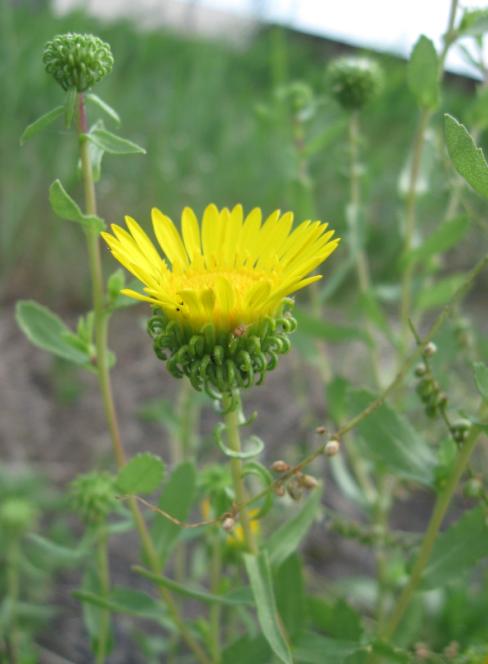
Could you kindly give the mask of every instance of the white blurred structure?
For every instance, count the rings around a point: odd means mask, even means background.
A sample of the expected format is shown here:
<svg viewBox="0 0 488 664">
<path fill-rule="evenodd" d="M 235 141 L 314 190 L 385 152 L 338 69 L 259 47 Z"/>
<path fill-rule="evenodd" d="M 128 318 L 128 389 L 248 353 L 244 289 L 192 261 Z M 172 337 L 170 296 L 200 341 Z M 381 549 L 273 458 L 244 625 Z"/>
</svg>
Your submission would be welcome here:
<svg viewBox="0 0 488 664">
<path fill-rule="evenodd" d="M 356 47 L 363 47 L 407 57 L 420 34 L 426 34 L 439 48 L 447 23 L 451 0 L 332 0 L 136 0 L 54 0 L 54 7 L 60 14 L 76 7 L 84 7 L 90 13 L 107 19 L 119 16 L 129 17 L 145 27 L 166 25 L 182 32 L 194 32 L 208 36 L 225 38 L 234 43 L 245 43 L 260 22 L 270 22 L 280 24 L 305 33 L 346 43 Z M 459 48 L 455 46 L 449 52 L 446 68 L 450 71 L 478 78 L 477 72 L 464 58 Z M 481 3 L 467 0 L 462 3 L 463 8 L 479 7 Z M 470 43 L 465 39 L 464 47 Z"/>
</svg>

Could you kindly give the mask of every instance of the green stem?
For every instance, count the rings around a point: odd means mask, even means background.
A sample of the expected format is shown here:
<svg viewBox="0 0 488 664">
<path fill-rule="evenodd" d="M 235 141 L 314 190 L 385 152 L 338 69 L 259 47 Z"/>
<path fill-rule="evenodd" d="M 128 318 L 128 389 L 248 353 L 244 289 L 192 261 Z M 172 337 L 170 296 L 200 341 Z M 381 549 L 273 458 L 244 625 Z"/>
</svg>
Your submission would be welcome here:
<svg viewBox="0 0 488 664">
<path fill-rule="evenodd" d="M 98 533 L 97 550 L 97 568 L 100 587 L 102 597 L 107 597 L 110 591 L 110 576 L 107 546 L 108 545 L 106 528 L 104 524 Z M 107 609 L 102 609 L 98 637 L 96 659 L 96 664 L 104 664 L 107 656 L 107 650 L 110 627 L 110 611 Z"/>
<path fill-rule="evenodd" d="M 97 368 L 99 382 L 105 414 L 111 436 L 115 459 L 119 468 L 126 464 L 126 456 L 122 445 L 109 374 L 107 345 L 108 317 L 105 307 L 105 296 L 99 240 L 96 231 L 87 231 L 87 244 L 92 282 Z M 85 108 L 83 94 L 78 95 L 78 124 L 82 175 L 85 197 L 85 209 L 88 214 L 96 214 L 97 209 L 95 188 L 92 168 L 87 141 L 84 135 L 88 133 L 88 125 Z M 160 588 L 161 595 L 180 634 L 201 664 L 210 664 L 208 657 L 187 627 L 172 595 L 168 590 Z M 130 498 L 129 504 L 144 552 L 154 573 L 160 573 L 160 561 L 150 535 L 135 498 Z"/>
<path fill-rule="evenodd" d="M 19 577 L 18 572 L 19 550 L 19 541 L 14 535 L 8 545 L 6 559 L 7 557 L 6 573 L 7 577 L 6 581 L 7 583 L 8 613 L 6 617 L 6 623 L 8 627 L 8 631 L 6 637 L 6 641 L 11 664 L 17 664 L 19 661 L 19 647 L 17 625 L 17 605 L 19 598 Z"/>
<path fill-rule="evenodd" d="M 220 586 L 222 570 L 222 544 L 219 530 L 212 535 L 210 570 L 210 588 L 212 593 L 218 594 L 220 590 Z M 210 608 L 210 631 L 211 649 L 213 660 L 216 663 L 220 661 L 220 652 L 221 648 L 220 633 L 221 611 L 221 605 L 215 602 Z"/>
<path fill-rule="evenodd" d="M 436 500 L 435 506 L 421 545 L 420 550 L 408 582 L 402 592 L 384 629 L 382 635 L 385 640 L 390 639 L 394 634 L 421 580 L 422 575 L 430 558 L 442 522 L 461 478 L 468 465 L 472 453 L 478 441 L 481 429 L 475 425 L 468 436 L 459 453 L 454 467 L 445 487 Z M 480 411 L 480 419 L 485 418 L 488 414 L 488 403 L 485 403 Z"/>
<path fill-rule="evenodd" d="M 236 407 L 229 411 L 225 416 L 225 421 L 229 448 L 235 452 L 241 452 L 241 445 L 239 429 L 239 420 L 241 409 L 239 395 L 236 399 L 237 402 Z M 242 475 L 242 461 L 238 458 L 230 458 L 230 464 L 236 502 L 239 506 L 246 503 L 247 498 Z M 249 552 L 253 553 L 257 553 L 257 548 L 248 512 L 244 508 L 240 513 L 240 519 L 243 531 L 245 544 Z"/>
</svg>

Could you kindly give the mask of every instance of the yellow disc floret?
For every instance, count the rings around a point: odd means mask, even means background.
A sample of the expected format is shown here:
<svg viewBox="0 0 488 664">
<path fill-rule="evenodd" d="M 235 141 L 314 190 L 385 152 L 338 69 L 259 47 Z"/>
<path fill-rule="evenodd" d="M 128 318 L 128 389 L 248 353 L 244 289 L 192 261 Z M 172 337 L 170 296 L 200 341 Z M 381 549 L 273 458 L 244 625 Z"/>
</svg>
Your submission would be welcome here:
<svg viewBox="0 0 488 664">
<path fill-rule="evenodd" d="M 144 284 L 144 294 L 128 289 L 121 291 L 130 297 L 149 302 L 163 311 L 166 317 L 179 323 L 183 328 L 198 331 L 209 322 L 218 330 L 231 332 L 240 326 L 248 326 L 278 312 L 285 297 L 320 279 L 320 275 L 307 276 L 332 253 L 340 241 L 333 238 L 334 231 L 327 230 L 327 224 L 317 221 L 305 221 L 293 228 L 293 213 L 276 211 L 263 220 L 261 209 L 255 208 L 245 217 L 241 205 L 219 210 L 213 203 L 206 208 L 200 225 L 194 212 L 189 208 L 183 209 L 180 234 L 171 219 L 156 209 L 152 210 L 153 231 L 166 258 L 161 256 L 150 239 L 135 220 L 126 216 L 127 230 L 112 224 L 113 234 L 102 233 L 115 258 Z"/>
</svg>

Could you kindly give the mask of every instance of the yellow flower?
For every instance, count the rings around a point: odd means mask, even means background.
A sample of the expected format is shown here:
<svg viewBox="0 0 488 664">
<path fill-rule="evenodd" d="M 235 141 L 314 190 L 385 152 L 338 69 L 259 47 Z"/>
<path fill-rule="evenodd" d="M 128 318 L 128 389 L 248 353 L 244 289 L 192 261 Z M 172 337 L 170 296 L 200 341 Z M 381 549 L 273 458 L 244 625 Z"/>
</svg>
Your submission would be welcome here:
<svg viewBox="0 0 488 664">
<path fill-rule="evenodd" d="M 267 316 L 273 317 L 279 310 L 285 297 L 320 279 L 320 275 L 307 276 L 332 253 L 339 243 L 339 239 L 333 239 L 334 231 L 327 231 L 327 224 L 317 221 L 304 221 L 292 230 L 293 213 L 276 211 L 263 221 L 261 209 L 255 208 L 244 218 L 242 205 L 237 205 L 231 210 L 224 208 L 220 210 L 213 203 L 206 208 L 200 225 L 194 211 L 186 207 L 182 213 L 180 234 L 171 219 L 157 209 L 152 209 L 152 220 L 154 233 L 167 261 L 163 258 L 147 235 L 133 218 L 126 217 L 127 230 L 112 224 L 113 234 L 102 233 L 115 258 L 144 284 L 144 295 L 128 288 L 121 292 L 127 296 L 148 302 L 160 308 L 168 319 L 176 321 L 185 329 L 198 331 L 209 322 L 218 330 L 228 332 L 251 325 Z"/>
</svg>

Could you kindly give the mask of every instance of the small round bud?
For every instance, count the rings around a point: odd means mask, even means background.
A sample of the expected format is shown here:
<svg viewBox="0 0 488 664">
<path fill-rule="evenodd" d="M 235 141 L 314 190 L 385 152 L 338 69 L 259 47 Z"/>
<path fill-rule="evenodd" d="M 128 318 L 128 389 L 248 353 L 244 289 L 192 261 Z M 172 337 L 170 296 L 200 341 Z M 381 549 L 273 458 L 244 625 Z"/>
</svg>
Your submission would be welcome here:
<svg viewBox="0 0 488 664">
<path fill-rule="evenodd" d="M 66 91 L 74 88 L 79 92 L 83 92 L 104 78 L 112 70 L 114 59 L 109 45 L 93 35 L 87 34 L 67 33 L 57 36 L 48 42 L 45 46 L 42 58 L 47 73 L 51 74 L 55 79 Z"/>
<path fill-rule="evenodd" d="M 326 427 L 322 425 L 317 427 L 316 426 L 315 432 L 320 435 L 322 435 L 326 433 Z"/>
<path fill-rule="evenodd" d="M 304 474 L 299 479 L 301 486 L 308 490 L 312 490 L 318 486 L 318 480 L 314 477 L 310 475 Z"/>
<path fill-rule="evenodd" d="M 287 484 L 286 488 L 289 495 L 294 501 L 300 500 L 303 494 L 303 488 L 298 477 L 293 477 Z"/>
<path fill-rule="evenodd" d="M 333 61 L 329 66 L 327 72 L 327 77 L 331 93 L 343 108 L 350 110 L 362 109 L 380 90 L 382 83 L 382 72 L 379 66 L 375 61 L 368 58 L 348 57 L 341 57 Z"/>
<path fill-rule="evenodd" d="M 425 364 L 421 363 L 417 365 L 415 369 L 415 374 L 417 377 L 421 377 L 425 375 L 427 371 Z"/>
<path fill-rule="evenodd" d="M 115 483 L 115 478 L 110 473 L 93 471 L 93 472 L 80 475 L 74 479 L 70 486 L 69 492 L 71 504 L 74 510 L 86 524 L 94 524 L 103 523 L 109 514 L 117 507 L 118 503 L 116 496 Z"/>
<path fill-rule="evenodd" d="M 232 516 L 227 516 L 222 520 L 221 524 L 222 528 L 225 532 L 230 532 L 234 529 L 235 525 L 235 520 Z"/>
<path fill-rule="evenodd" d="M 325 444 L 324 449 L 324 454 L 329 457 L 333 457 L 334 456 L 339 452 L 340 448 L 340 443 L 339 441 L 335 439 L 331 439 Z"/>
<path fill-rule="evenodd" d="M 437 351 L 437 347 L 435 343 L 431 342 L 430 342 L 426 344 L 426 345 L 423 352 L 426 357 L 432 357 Z"/>
<path fill-rule="evenodd" d="M 285 488 L 282 484 L 278 483 L 280 484 L 276 484 L 273 488 L 274 493 L 279 497 L 283 497 L 284 496 L 286 492 Z"/>
<path fill-rule="evenodd" d="M 459 644 L 457 641 L 453 641 L 448 644 L 444 650 L 444 654 L 448 659 L 452 659 L 456 658 L 459 653 Z"/>
<path fill-rule="evenodd" d="M 290 465 L 286 462 L 282 460 L 276 460 L 271 466 L 271 470 L 278 473 L 284 473 L 290 470 Z"/>
<path fill-rule="evenodd" d="M 480 479 L 476 477 L 473 477 L 466 482 L 464 486 L 463 491 L 465 497 L 475 499 L 480 498 L 483 493 L 483 485 Z"/>
<path fill-rule="evenodd" d="M 447 405 L 448 401 L 448 396 L 444 392 L 440 392 L 437 397 L 437 406 L 442 409 L 443 408 Z"/>
<path fill-rule="evenodd" d="M 4 500 L 0 507 L 0 529 L 4 530 L 13 534 L 19 535 L 27 531 L 32 526 L 36 516 L 36 510 L 34 505 L 29 501 L 20 497 L 11 497 Z"/>
</svg>

